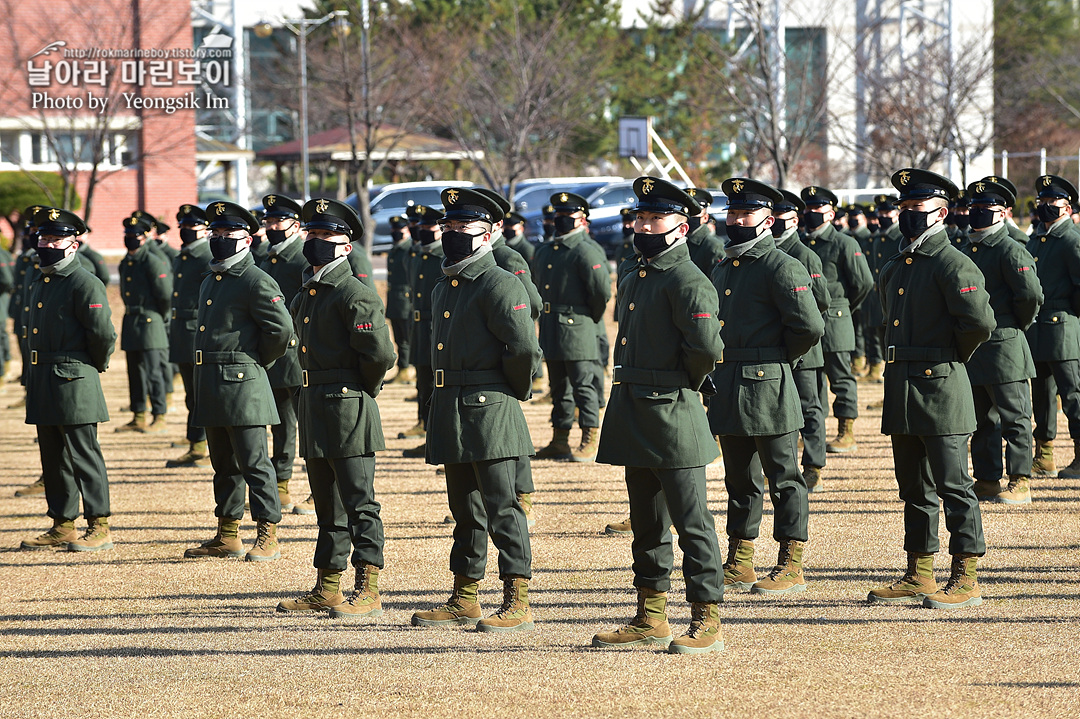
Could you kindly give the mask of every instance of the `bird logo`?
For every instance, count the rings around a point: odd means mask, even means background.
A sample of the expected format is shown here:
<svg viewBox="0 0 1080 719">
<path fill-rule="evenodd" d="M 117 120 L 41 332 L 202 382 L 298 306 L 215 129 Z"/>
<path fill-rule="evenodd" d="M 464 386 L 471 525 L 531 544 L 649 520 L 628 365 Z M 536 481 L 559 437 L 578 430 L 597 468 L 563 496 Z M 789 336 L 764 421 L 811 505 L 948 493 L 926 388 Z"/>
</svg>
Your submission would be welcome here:
<svg viewBox="0 0 1080 719">
<path fill-rule="evenodd" d="M 902 186 L 906 186 L 910 179 L 910 172 L 906 170 L 899 172 L 899 181 Z"/>
<path fill-rule="evenodd" d="M 458 198 L 459 193 L 458 190 L 451 189 L 447 191 L 447 200 L 449 204 L 455 204 Z"/>
<path fill-rule="evenodd" d="M 60 211 L 54 208 L 49 211 L 49 219 L 54 221 L 58 219 L 60 215 Z"/>
<path fill-rule="evenodd" d="M 744 186 L 743 180 L 737 179 L 732 182 L 732 191 L 735 193 L 740 193 Z"/>
<path fill-rule="evenodd" d="M 276 201 L 276 197 L 274 195 L 271 195 L 267 196 L 266 201 L 267 206 L 271 206 L 274 205 Z"/>
</svg>

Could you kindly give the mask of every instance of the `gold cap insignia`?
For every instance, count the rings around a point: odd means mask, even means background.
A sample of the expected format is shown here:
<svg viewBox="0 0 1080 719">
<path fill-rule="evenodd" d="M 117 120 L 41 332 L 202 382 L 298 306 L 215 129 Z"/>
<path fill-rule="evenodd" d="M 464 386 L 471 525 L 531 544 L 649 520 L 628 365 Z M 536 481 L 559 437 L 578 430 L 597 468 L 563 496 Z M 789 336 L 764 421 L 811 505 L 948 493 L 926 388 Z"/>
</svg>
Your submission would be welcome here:
<svg viewBox="0 0 1080 719">
<path fill-rule="evenodd" d="M 266 205 L 270 206 L 274 205 L 276 201 L 276 197 L 273 195 L 268 195 L 266 201 Z"/>
<path fill-rule="evenodd" d="M 985 188 L 985 184 L 982 182 L 978 182 L 975 186 L 975 191 L 976 193 L 980 193 L 984 192 Z"/>
<path fill-rule="evenodd" d="M 214 206 L 216 215 L 223 215 L 226 209 L 224 203 L 219 202 Z"/>
<path fill-rule="evenodd" d="M 902 186 L 906 186 L 910 179 L 910 171 L 904 170 L 899 173 L 899 181 Z"/>
<path fill-rule="evenodd" d="M 691 188 L 687 190 L 687 194 L 692 197 L 695 197 L 696 195 L 697 190 L 693 188 Z"/>
<path fill-rule="evenodd" d="M 324 213 L 329 207 L 329 202 L 325 199 L 319 199 L 316 204 L 316 211 L 320 213 Z"/>
<path fill-rule="evenodd" d="M 986 179 L 991 182 L 995 183 L 999 183 L 999 178 L 995 176 L 988 176 Z"/>
<path fill-rule="evenodd" d="M 814 186 L 810 186 L 808 189 L 808 195 L 812 196 L 816 195 L 818 189 Z"/>
<path fill-rule="evenodd" d="M 48 215 L 49 219 L 54 221 L 58 219 L 60 215 L 60 211 L 54 208 L 50 210 Z"/>
<path fill-rule="evenodd" d="M 135 226 L 139 219 L 133 216 L 129 218 L 129 223 L 131 226 Z"/>
<path fill-rule="evenodd" d="M 189 205 L 183 205 L 182 208 L 183 214 L 190 214 L 191 212 L 191 206 Z"/>
<path fill-rule="evenodd" d="M 653 189 L 655 182 L 650 178 L 645 178 L 642 183 L 642 192 L 647 195 Z"/>
<path fill-rule="evenodd" d="M 744 186 L 744 181 L 740 179 L 735 179 L 732 183 L 732 191 L 736 193 L 740 193 Z"/>
<path fill-rule="evenodd" d="M 447 191 L 447 199 L 450 204 L 455 204 L 458 198 L 459 193 L 458 190 L 451 189 Z"/>
<path fill-rule="evenodd" d="M 562 193 L 559 197 L 559 202 L 564 203 L 568 202 L 568 194 L 566 193 Z"/>
<path fill-rule="evenodd" d="M 1052 180 L 1051 176 L 1047 175 L 1042 178 L 1043 187 L 1044 186 L 1049 186 L 1052 184 Z"/>
<path fill-rule="evenodd" d="M 31 215 L 35 214 L 42 209 L 40 206 L 32 206 L 30 210 Z"/>
</svg>

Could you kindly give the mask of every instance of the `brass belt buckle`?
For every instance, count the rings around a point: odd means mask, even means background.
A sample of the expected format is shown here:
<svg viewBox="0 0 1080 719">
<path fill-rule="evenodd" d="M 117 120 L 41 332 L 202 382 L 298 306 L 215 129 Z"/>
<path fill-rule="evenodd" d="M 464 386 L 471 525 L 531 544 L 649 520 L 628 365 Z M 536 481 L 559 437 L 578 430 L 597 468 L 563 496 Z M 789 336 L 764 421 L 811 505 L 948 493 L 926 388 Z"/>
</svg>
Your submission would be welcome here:
<svg viewBox="0 0 1080 719">
<path fill-rule="evenodd" d="M 31 365 L 38 365 L 38 350 L 31 350 Z"/>
<path fill-rule="evenodd" d="M 543 312 L 546 314 L 551 312 L 551 303 L 549 302 L 545 302 L 544 305 Z"/>
<path fill-rule="evenodd" d="M 203 365 L 203 354 L 202 350 L 195 350 L 195 365 Z"/>
<path fill-rule="evenodd" d="M 886 363 L 895 363 L 896 359 L 896 346 L 888 346 L 886 350 Z"/>
<path fill-rule="evenodd" d="M 302 370 L 302 386 L 306 388 L 309 386 L 309 377 L 308 370 Z"/>
<path fill-rule="evenodd" d="M 171 317 L 172 319 L 176 319 L 177 317 L 177 312 L 175 308 L 174 307 L 171 311 Z"/>
<path fill-rule="evenodd" d="M 620 370 L 622 366 L 620 365 L 616 365 L 613 367 L 612 378 L 612 385 L 618 385 L 622 382 L 615 379 L 618 374 L 618 370 Z"/>
<path fill-rule="evenodd" d="M 414 322 L 420 322 L 421 320 L 421 312 L 418 310 L 414 310 Z"/>
<path fill-rule="evenodd" d="M 434 374 L 435 382 L 435 387 L 439 388 L 443 388 L 445 385 L 445 373 L 443 369 L 436 369 Z"/>
</svg>

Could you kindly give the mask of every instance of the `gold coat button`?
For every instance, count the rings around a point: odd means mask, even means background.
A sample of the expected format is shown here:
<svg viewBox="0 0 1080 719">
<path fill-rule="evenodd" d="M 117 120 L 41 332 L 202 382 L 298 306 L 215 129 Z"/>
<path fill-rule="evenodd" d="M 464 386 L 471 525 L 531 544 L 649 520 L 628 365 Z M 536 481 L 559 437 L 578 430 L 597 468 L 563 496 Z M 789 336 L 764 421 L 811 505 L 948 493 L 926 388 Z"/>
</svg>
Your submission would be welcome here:
<svg viewBox="0 0 1080 719">
<path fill-rule="evenodd" d="M 45 277 L 44 280 L 45 283 L 49 283 L 51 280 L 51 278 L 49 277 Z"/>
<path fill-rule="evenodd" d="M 44 305 L 40 302 L 36 304 L 38 308 L 42 308 L 43 306 Z"/>
<path fill-rule="evenodd" d="M 732 264 L 733 264 L 734 267 L 738 267 L 740 263 L 739 260 L 734 260 Z"/>
<path fill-rule="evenodd" d="M 128 260 L 127 264 L 129 265 L 127 266 L 133 266 L 134 262 L 132 260 Z"/>
<path fill-rule="evenodd" d="M 124 295 L 126 296 L 130 296 L 130 291 L 125 291 Z M 48 280 L 48 278 L 45 279 Z"/>
<path fill-rule="evenodd" d="M 764 372 L 759 370 L 757 373 L 758 378 L 759 377 L 763 377 L 764 376 Z"/>
<path fill-rule="evenodd" d="M 930 369 L 926 369 L 924 372 L 925 375 L 930 376 L 932 375 L 932 370 Z"/>
<path fill-rule="evenodd" d="M 567 320 L 567 324 L 573 324 L 574 322 L 573 318 L 568 318 Z"/>
<path fill-rule="evenodd" d="M 560 249 L 560 246 L 557 244 L 553 246 L 553 249 L 556 251 Z"/>
<path fill-rule="evenodd" d="M 816 240 L 811 240 L 811 245 L 816 245 Z"/>
<path fill-rule="evenodd" d="M 309 295 L 311 296 L 315 296 L 316 294 L 316 290 L 313 288 L 309 290 Z"/>
<path fill-rule="evenodd" d="M 973 251 L 971 252 L 977 252 L 978 248 L 977 246 L 972 246 L 971 250 Z"/>
<path fill-rule="evenodd" d="M 310 320 L 310 317 L 306 317 L 303 319 L 303 323 L 307 324 Z"/>
<path fill-rule="evenodd" d="M 34 334 L 38 334 L 39 331 L 38 328 L 33 328 L 32 333 Z"/>
<path fill-rule="evenodd" d="M 205 326 L 200 326 L 199 331 L 201 332 L 205 331 Z"/>
<path fill-rule="evenodd" d="M 1046 242 L 1046 238 L 1044 236 L 1042 239 L 1041 237 L 1041 242 L 1045 243 Z"/>
<path fill-rule="evenodd" d="M 627 342 L 627 340 L 624 336 L 624 338 L 622 338 L 620 343 L 625 346 Z"/>
<path fill-rule="evenodd" d="M 132 281 L 132 279 L 130 276 L 126 276 L 128 277 L 125 277 L 125 281 L 128 282 Z"/>
<path fill-rule="evenodd" d="M 894 326 L 898 326 L 899 324 L 899 320 L 894 320 L 893 325 Z"/>
<path fill-rule="evenodd" d="M 183 276 L 183 274 L 182 273 L 178 273 L 177 276 L 177 278 L 182 278 Z"/>
<path fill-rule="evenodd" d="M 641 270 L 640 272 L 639 270 L 639 277 L 643 278 L 646 277 L 646 273 L 647 274 L 645 270 Z"/>
<path fill-rule="evenodd" d="M 545 284 L 544 287 L 544 289 L 550 289 L 550 284 Z"/>
<path fill-rule="evenodd" d="M 422 295 L 423 294 L 418 292 L 416 295 L 417 298 L 420 298 Z"/>
<path fill-rule="evenodd" d="M 547 267 L 547 269 L 552 269 L 552 265 L 550 264 L 548 264 Z"/>
<path fill-rule="evenodd" d="M 210 299 L 209 298 L 206 302 L 206 306 L 207 304 L 208 306 L 212 304 L 212 300 Z"/>
<path fill-rule="evenodd" d="M 424 279 L 424 275 L 423 274 L 419 274 L 418 277 L 418 279 Z"/>
<path fill-rule="evenodd" d="M 178 295 L 178 292 L 174 292 L 173 295 L 175 297 L 179 296 Z"/>
<path fill-rule="evenodd" d="M 341 391 L 343 394 L 347 394 L 348 392 L 348 388 L 346 387 L 342 387 Z"/>
<path fill-rule="evenodd" d="M 301 348 L 301 352 L 304 353 L 308 352 L 307 351 L 306 346 L 302 346 Z"/>
<path fill-rule="evenodd" d="M 478 400 L 481 404 L 482 403 L 486 402 L 486 396 L 482 395 L 481 394 L 478 398 Z"/>
<path fill-rule="evenodd" d="M 454 287 L 458 287 L 459 281 L 455 279 L 451 281 L 451 285 Z M 417 293 L 417 297 L 419 297 L 421 293 Z"/>
<path fill-rule="evenodd" d="M 147 323 L 151 323 L 153 319 L 148 317 L 146 320 Z"/>
<path fill-rule="evenodd" d="M 913 262 L 912 258 L 906 258 L 905 263 L 909 265 Z"/>
<path fill-rule="evenodd" d="M 635 309 L 635 303 L 631 302 L 628 307 L 629 310 L 632 311 Z"/>
<path fill-rule="evenodd" d="M 726 289 L 724 294 L 726 295 L 724 296 L 730 296 L 731 292 L 731 290 L 730 289 Z"/>
<path fill-rule="evenodd" d="M 237 378 L 240 379 L 241 379 L 244 377 L 244 373 L 242 372 L 238 372 L 237 374 Z"/>
<path fill-rule="evenodd" d="M 904 290 L 905 289 L 901 288 L 898 291 L 899 296 L 904 294 Z"/>
<path fill-rule="evenodd" d="M 221 281 L 222 277 L 219 273 L 218 275 L 215 276 L 215 280 L 217 281 Z"/>
<path fill-rule="evenodd" d="M 271 259 L 272 264 L 276 264 L 278 261 L 278 259 L 276 257 Z"/>
<path fill-rule="evenodd" d="M 444 347 L 443 343 L 438 343 L 437 345 L 437 349 L 441 351 Z"/>
<path fill-rule="evenodd" d="M 425 255 L 422 255 L 422 260 L 424 260 L 428 259 L 428 255 L 427 254 L 423 254 Z"/>
<path fill-rule="evenodd" d="M 444 311 L 443 315 L 445 319 L 450 317 L 450 315 L 449 311 Z"/>
</svg>

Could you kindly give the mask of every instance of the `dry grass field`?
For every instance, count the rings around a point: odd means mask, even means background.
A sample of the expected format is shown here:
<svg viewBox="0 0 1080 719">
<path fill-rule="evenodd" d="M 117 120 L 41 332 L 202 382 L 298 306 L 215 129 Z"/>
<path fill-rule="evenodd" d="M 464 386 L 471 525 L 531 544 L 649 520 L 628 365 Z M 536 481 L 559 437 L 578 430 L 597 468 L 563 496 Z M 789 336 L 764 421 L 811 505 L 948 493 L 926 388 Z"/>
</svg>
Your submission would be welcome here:
<svg viewBox="0 0 1080 719">
<path fill-rule="evenodd" d="M 378 455 L 376 486 L 386 527 L 386 568 L 380 581 L 386 613 L 371 627 L 329 620 L 325 615 L 284 616 L 273 607 L 311 585 L 315 516 L 286 515 L 280 527 L 282 560 L 263 564 L 231 560 L 183 560 L 183 550 L 212 535 L 214 524 L 210 469 L 164 469 L 165 460 L 182 452 L 169 444 L 183 438 L 184 414 L 179 383 L 168 435 L 115 434 L 112 429 L 128 419 L 124 357 L 119 351 L 104 381 L 113 420 L 99 429 L 111 481 L 115 550 L 96 554 L 18 551 L 19 542 L 48 528 L 43 497 L 13 498 L 13 491 L 39 475 L 37 448 L 21 409 L 3 409 L 21 396 L 16 384 L 0 394 L 0 717 L 244 717 L 248 716 L 525 717 L 733 716 L 824 717 L 946 716 L 951 717 L 1075 717 L 1080 715 L 1080 479 L 1036 481 L 1030 507 L 983 506 L 988 553 L 980 566 L 984 605 L 948 613 L 913 607 L 870 607 L 864 602 L 868 589 L 897 575 L 903 563 L 901 515 L 886 438 L 878 433 L 879 412 L 868 410 L 856 424 L 859 451 L 829 458 L 826 493 L 812 495 L 806 593 L 776 600 L 731 593 L 721 607 L 727 650 L 699 657 L 672 656 L 656 651 L 600 651 L 588 647 L 594 631 L 623 622 L 633 613 L 629 539 L 603 536 L 602 527 L 626 513 L 625 491 L 619 467 L 535 461 L 537 524 L 532 533 L 534 632 L 504 636 L 409 627 L 411 612 L 441 602 L 448 593 L 450 536 L 444 487 L 434 468 L 400 454 L 415 442 L 394 438 L 416 420 L 411 387 L 390 386 L 378 397 L 389 448 Z M 548 406 L 533 402 L 524 405 L 536 446 L 549 440 Z M 719 466 L 709 468 L 710 506 L 723 533 L 726 496 Z M 681 634 L 689 615 L 677 566 L 671 604 L 673 626 Z M 756 562 L 760 571 L 776 559 L 768 503 Z M 493 547 L 481 600 L 490 612 L 501 597 Z M 299 459 L 292 494 L 306 497 L 306 483 Z M 862 405 L 881 396 L 878 386 L 860 386 Z M 1059 466 L 1072 460 L 1067 441 L 1057 447 Z M 939 580 L 947 576 L 948 555 L 937 559 Z M 255 535 L 249 519 L 240 530 L 249 544 Z M 115 320 L 121 310 L 114 286 L 111 298 Z"/>
</svg>

